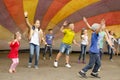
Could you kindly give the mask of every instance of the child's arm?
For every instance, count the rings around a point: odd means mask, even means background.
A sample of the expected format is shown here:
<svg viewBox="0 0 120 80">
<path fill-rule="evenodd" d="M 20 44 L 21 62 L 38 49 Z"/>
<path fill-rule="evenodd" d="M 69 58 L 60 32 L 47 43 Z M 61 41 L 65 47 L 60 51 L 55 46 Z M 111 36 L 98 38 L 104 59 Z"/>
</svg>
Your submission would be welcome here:
<svg viewBox="0 0 120 80">
<path fill-rule="evenodd" d="M 66 20 L 61 27 L 60 30 L 62 32 L 64 32 L 64 27 L 68 24 Z"/>
<path fill-rule="evenodd" d="M 111 40 L 110 36 L 108 32 L 109 31 L 105 29 L 105 38 L 111 48 L 115 51 L 116 51 L 116 50 L 113 45 L 114 45 Z"/>
<path fill-rule="evenodd" d="M 45 43 L 43 44 L 47 45 L 47 41 L 46 43 L 44 36 L 42 29 L 40 29 L 40 34 L 41 40 Z"/>
<path fill-rule="evenodd" d="M 87 17 L 83 17 L 83 21 L 84 21 L 88 28 L 92 30 L 92 29 L 86 18 Z"/>
<path fill-rule="evenodd" d="M 99 28 L 94 31 L 98 34 L 103 27 L 105 27 L 105 20 L 103 19 L 102 18 Z"/>
<path fill-rule="evenodd" d="M 28 12 L 24 12 L 25 18 L 27 24 L 29 29 L 33 27 L 32 26 L 29 22 L 28 17 Z"/>
<path fill-rule="evenodd" d="M 74 44 L 78 46 L 80 46 L 80 44 L 76 42 L 75 38 L 73 41 L 73 45 Z"/>
</svg>

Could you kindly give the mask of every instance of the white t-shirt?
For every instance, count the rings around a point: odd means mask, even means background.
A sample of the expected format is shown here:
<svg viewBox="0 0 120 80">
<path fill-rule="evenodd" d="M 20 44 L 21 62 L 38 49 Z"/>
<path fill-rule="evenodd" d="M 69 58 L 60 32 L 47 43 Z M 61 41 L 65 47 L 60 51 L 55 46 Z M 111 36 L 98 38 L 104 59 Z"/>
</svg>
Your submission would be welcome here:
<svg viewBox="0 0 120 80">
<path fill-rule="evenodd" d="M 36 45 L 39 45 L 39 33 L 38 29 L 35 29 L 30 41 L 30 43 L 32 43 Z"/>
<path fill-rule="evenodd" d="M 82 38 L 81 44 L 86 45 L 88 44 L 88 36 L 84 35 L 81 36 Z"/>
<path fill-rule="evenodd" d="M 120 44 L 120 37 L 118 40 L 118 44 Z"/>
</svg>

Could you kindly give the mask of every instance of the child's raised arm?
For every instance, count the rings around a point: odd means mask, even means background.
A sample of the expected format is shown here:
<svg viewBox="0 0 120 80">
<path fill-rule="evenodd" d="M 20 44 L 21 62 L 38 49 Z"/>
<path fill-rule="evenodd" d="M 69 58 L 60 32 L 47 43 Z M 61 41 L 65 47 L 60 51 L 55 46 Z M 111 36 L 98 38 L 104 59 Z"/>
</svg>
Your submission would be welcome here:
<svg viewBox="0 0 120 80">
<path fill-rule="evenodd" d="M 92 29 L 86 18 L 87 17 L 83 17 L 83 21 L 84 21 L 88 28 L 92 30 Z"/>
</svg>

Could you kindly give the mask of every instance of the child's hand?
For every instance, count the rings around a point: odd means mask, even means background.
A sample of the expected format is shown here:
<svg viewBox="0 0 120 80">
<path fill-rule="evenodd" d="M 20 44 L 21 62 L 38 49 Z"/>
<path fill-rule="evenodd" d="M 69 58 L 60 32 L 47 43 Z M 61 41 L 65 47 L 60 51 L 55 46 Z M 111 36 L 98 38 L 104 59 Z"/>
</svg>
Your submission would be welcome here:
<svg viewBox="0 0 120 80">
<path fill-rule="evenodd" d="M 63 25 L 65 26 L 69 23 L 67 21 L 64 21 Z"/>
<path fill-rule="evenodd" d="M 10 44 L 11 44 L 11 40 L 10 42 L 7 43 Z"/>
<path fill-rule="evenodd" d="M 26 10 L 24 13 L 25 18 L 26 17 L 28 16 L 28 12 Z"/>
<path fill-rule="evenodd" d="M 105 28 L 105 20 L 103 19 L 102 18 L 101 23 L 102 28 Z"/>
<path fill-rule="evenodd" d="M 83 20 L 86 24 L 87 20 L 86 17 L 83 17 Z"/>
</svg>

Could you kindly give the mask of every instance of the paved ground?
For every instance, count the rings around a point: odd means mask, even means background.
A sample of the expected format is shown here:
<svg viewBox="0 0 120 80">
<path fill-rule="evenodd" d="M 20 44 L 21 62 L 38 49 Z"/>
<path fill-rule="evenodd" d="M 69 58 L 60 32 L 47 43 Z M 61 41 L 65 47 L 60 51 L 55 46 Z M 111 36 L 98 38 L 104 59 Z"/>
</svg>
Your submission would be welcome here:
<svg viewBox="0 0 120 80">
<path fill-rule="evenodd" d="M 65 67 L 64 68 L 65 62 L 64 57 L 66 56 L 62 56 L 62 57 L 59 62 L 59 66 L 58 68 L 54 68 L 53 66 L 53 62 L 55 57 L 57 53 L 54 53 L 53 55 L 53 59 L 51 60 L 48 59 L 44 61 L 44 59 L 43 61 L 41 57 L 40 60 L 39 65 L 39 69 L 37 70 L 33 68 L 27 68 L 28 56 L 29 56 L 28 53 L 21 53 L 19 54 L 20 58 L 20 63 L 17 68 L 17 73 L 12 74 L 8 73 L 8 69 L 11 62 L 6 56 L 7 56 L 7 53 L 0 52 L 0 80 L 120 80 L 120 56 L 114 56 L 114 62 L 110 62 L 108 59 L 108 55 L 104 55 L 102 62 L 102 68 L 99 74 L 100 74 L 101 78 L 102 79 L 93 78 L 89 75 L 91 71 L 90 69 L 87 74 L 88 78 L 86 79 L 82 78 L 78 75 L 78 71 L 79 71 L 86 65 L 82 64 L 78 64 L 77 61 L 77 59 L 79 54 L 76 54 L 72 53 L 70 58 L 71 58 L 70 62 L 71 62 L 72 67 L 73 68 L 69 69 Z M 88 63 L 89 56 L 88 58 L 88 53 L 86 57 Z"/>
</svg>

